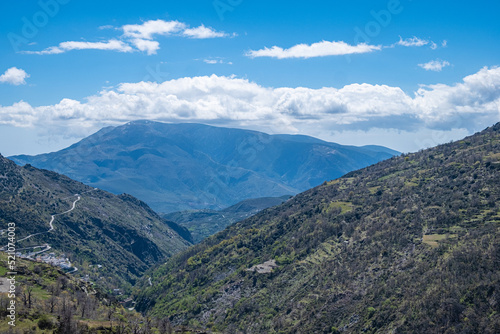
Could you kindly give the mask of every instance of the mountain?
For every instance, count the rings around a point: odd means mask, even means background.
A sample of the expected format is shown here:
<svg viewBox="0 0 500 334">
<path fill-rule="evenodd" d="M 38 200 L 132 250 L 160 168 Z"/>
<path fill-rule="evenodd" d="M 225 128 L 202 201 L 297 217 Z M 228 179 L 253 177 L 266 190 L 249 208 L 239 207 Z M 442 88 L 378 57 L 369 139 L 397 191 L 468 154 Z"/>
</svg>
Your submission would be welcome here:
<svg viewBox="0 0 500 334">
<path fill-rule="evenodd" d="M 211 210 L 207 209 L 201 210 L 195 210 L 175 212 L 161 215 L 168 221 L 171 221 L 187 229 L 193 237 L 192 241 L 196 243 L 222 230 L 231 224 L 253 215 L 267 208 L 278 205 L 288 200 L 291 196 L 287 195 L 280 197 L 268 197 L 253 199 L 249 199 L 245 200 L 225 209 L 219 210 Z"/>
<path fill-rule="evenodd" d="M 191 244 L 177 233 L 143 202 L 127 194 L 117 196 L 99 189 L 93 188 L 51 171 L 38 169 L 29 165 L 21 167 L 0 155 L 0 226 L 3 242 L 0 246 L 6 246 L 8 227 L 15 229 L 15 250 L 26 257 L 56 264 L 69 270 L 76 271 L 74 275 L 85 277 L 108 289 L 117 288 L 129 288 L 142 273 L 152 265 L 157 263 L 188 247 Z"/>
<path fill-rule="evenodd" d="M 305 136 L 271 135 L 254 131 L 216 127 L 199 124 L 170 124 L 148 121 L 134 121 L 118 127 L 108 127 L 59 152 L 32 156 L 15 156 L 10 158 L 19 164 L 30 164 L 36 167 L 52 170 L 89 185 L 115 193 L 128 193 L 144 201 L 158 212 L 170 212 L 194 209 L 221 209 L 249 198 L 276 197 L 300 192 L 320 184 L 325 180 L 336 178 L 348 172 L 391 157 L 398 152 L 382 148 L 364 148 L 340 145 Z"/>
<path fill-rule="evenodd" d="M 499 333 L 500 324 L 500 123 L 479 133 L 456 142 L 393 158 L 348 174 L 295 196 L 288 201 L 235 224 L 179 254 L 146 275 L 147 280 L 141 280 L 136 287 L 137 309 L 148 314 L 168 317 L 174 323 L 229 333 Z"/>
</svg>

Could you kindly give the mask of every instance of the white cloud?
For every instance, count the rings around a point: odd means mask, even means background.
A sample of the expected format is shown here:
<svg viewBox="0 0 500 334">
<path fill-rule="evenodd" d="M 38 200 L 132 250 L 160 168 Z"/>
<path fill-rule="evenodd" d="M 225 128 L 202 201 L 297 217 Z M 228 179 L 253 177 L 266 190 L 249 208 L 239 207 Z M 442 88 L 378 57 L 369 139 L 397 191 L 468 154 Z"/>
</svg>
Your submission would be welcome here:
<svg viewBox="0 0 500 334">
<path fill-rule="evenodd" d="M 52 130 L 56 133 L 83 135 L 105 125 L 114 125 L 137 119 L 146 119 L 173 122 L 199 122 L 254 129 L 274 133 L 291 133 L 298 132 L 315 136 L 328 140 L 334 137 L 336 133 L 352 131 L 374 131 L 378 129 L 405 132 L 405 140 L 409 140 L 411 133 L 420 133 L 419 145 L 431 146 L 425 140 L 425 134 L 433 133 L 435 144 L 440 143 L 439 134 L 443 134 L 442 138 L 447 139 L 455 133 L 468 133 L 479 130 L 500 120 L 500 67 L 485 67 L 475 74 L 465 77 L 462 82 L 452 85 L 439 84 L 421 87 L 412 97 L 399 88 L 385 85 L 353 84 L 339 88 L 327 87 L 316 89 L 301 87 L 294 88 L 286 87 L 275 88 L 265 87 L 245 79 L 215 75 L 174 79 L 160 83 L 150 82 L 124 83 L 112 90 L 105 90 L 83 102 L 66 99 L 55 105 L 34 107 L 22 101 L 11 106 L 0 106 L 0 124 L 9 124 L 15 126 L 33 126 Z"/>
<path fill-rule="evenodd" d="M 276 46 L 259 50 L 250 50 L 246 55 L 253 58 L 258 57 L 272 57 L 280 59 L 289 58 L 306 58 L 343 55 L 365 53 L 376 51 L 381 49 L 381 46 L 369 45 L 364 43 L 353 46 L 341 41 L 321 41 L 323 42 L 314 43 L 310 45 L 306 44 L 299 44 L 287 49 Z"/>
<path fill-rule="evenodd" d="M 24 53 L 41 55 L 58 54 L 73 50 L 94 49 L 127 52 L 140 51 L 145 52 L 149 55 L 156 54 L 160 47 L 160 43 L 153 38 L 157 36 L 177 36 L 186 37 L 194 39 L 202 39 L 227 37 L 230 35 L 224 32 L 219 32 L 210 27 L 205 27 L 203 24 L 195 28 L 190 28 L 187 24 L 177 21 L 166 21 L 159 19 L 146 21 L 141 24 L 130 24 L 114 29 L 123 31 L 121 36 L 107 41 L 93 42 L 81 42 L 73 41 L 63 42 L 56 46 L 49 47 L 41 51 L 24 51 Z M 112 29 L 115 27 L 108 25 L 98 27 L 100 30 L 105 29 Z"/>
<path fill-rule="evenodd" d="M 447 47 L 447 40 L 443 40 L 441 44 L 443 48 Z"/>
<path fill-rule="evenodd" d="M 190 38 L 199 39 L 218 38 L 230 36 L 227 33 L 223 32 L 219 32 L 210 27 L 205 27 L 203 24 L 198 27 L 194 28 L 188 28 L 183 31 L 182 34 Z"/>
<path fill-rule="evenodd" d="M 421 39 L 415 36 L 411 38 L 408 38 L 403 40 L 401 36 L 400 35 L 400 40 L 396 44 L 401 46 L 410 47 L 420 47 L 426 45 L 430 43 L 428 40 Z"/>
<path fill-rule="evenodd" d="M 221 60 L 209 59 L 204 59 L 203 61 L 208 64 L 217 64 L 222 62 Z"/>
<path fill-rule="evenodd" d="M 145 39 L 133 39 L 131 42 L 137 49 L 141 51 L 145 51 L 148 55 L 156 54 L 158 49 L 160 48 L 159 46 L 159 42 Z"/>
<path fill-rule="evenodd" d="M 16 67 L 12 67 L 8 69 L 7 69 L 5 73 L 1 75 L 0 76 L 0 82 L 15 85 L 27 84 L 26 83 L 25 79 L 31 76 L 22 69 L 20 69 Z"/>
<path fill-rule="evenodd" d="M 141 24 L 125 25 L 121 27 L 124 36 L 136 39 L 145 39 L 149 40 L 153 38 L 154 35 L 169 35 L 180 32 L 186 28 L 186 24 L 178 21 L 166 21 L 158 19 L 159 20 L 150 20 L 145 22 Z"/>
<path fill-rule="evenodd" d="M 58 54 L 67 52 L 73 50 L 103 50 L 123 52 L 132 52 L 133 48 L 129 45 L 121 41 L 114 39 L 103 42 L 93 42 L 71 41 L 63 42 L 56 46 L 50 47 L 44 50 L 40 51 L 26 51 L 23 53 L 44 55 L 49 54 Z"/>
<path fill-rule="evenodd" d="M 233 63 L 229 61 L 227 63 L 224 59 L 224 58 L 217 57 L 215 58 L 211 58 L 203 59 L 203 62 L 207 64 L 225 64 L 232 65 Z"/>
<path fill-rule="evenodd" d="M 448 61 L 438 60 L 433 60 L 426 63 L 420 64 L 418 64 L 418 66 L 428 71 L 435 71 L 439 72 L 442 71 L 443 68 L 447 66 L 450 66 L 450 63 Z"/>
</svg>

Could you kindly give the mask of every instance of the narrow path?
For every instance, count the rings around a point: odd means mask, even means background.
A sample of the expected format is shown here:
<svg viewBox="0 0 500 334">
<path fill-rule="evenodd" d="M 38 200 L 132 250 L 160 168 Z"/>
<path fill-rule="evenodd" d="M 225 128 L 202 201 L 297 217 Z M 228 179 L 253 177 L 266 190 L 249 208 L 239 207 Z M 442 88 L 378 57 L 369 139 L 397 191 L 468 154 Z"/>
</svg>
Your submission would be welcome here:
<svg viewBox="0 0 500 334">
<path fill-rule="evenodd" d="M 56 216 L 68 213 L 74 210 L 78 201 L 81 200 L 81 196 L 77 194 L 73 195 L 78 197 L 77 198 L 74 202 L 73 201 L 72 208 L 64 212 L 58 214 L 52 215 L 51 214 L 51 219 L 49 223 L 50 228 L 48 231 L 36 233 L 31 235 L 28 235 L 27 237 L 17 240 L 17 242 L 20 242 L 28 239 L 34 236 L 43 234 L 51 232 L 53 229 L 54 231 L 53 223 L 55 219 L 55 215 Z"/>
</svg>

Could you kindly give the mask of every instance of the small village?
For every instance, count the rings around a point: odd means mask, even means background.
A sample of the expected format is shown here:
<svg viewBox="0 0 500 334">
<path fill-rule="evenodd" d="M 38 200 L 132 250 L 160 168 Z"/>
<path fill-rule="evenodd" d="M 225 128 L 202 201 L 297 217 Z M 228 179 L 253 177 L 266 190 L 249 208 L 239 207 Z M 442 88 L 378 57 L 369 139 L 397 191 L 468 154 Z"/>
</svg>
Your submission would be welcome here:
<svg viewBox="0 0 500 334">
<path fill-rule="evenodd" d="M 65 254 L 57 255 L 53 252 L 46 254 L 42 254 L 51 248 L 49 247 L 51 246 L 45 245 L 44 246 L 34 247 L 32 252 L 24 253 L 18 251 L 15 255 L 21 258 L 32 260 L 49 264 L 55 266 L 57 266 L 66 271 L 72 271 L 70 270 L 76 271 L 77 269 L 76 267 L 72 267 L 71 263 Z M 46 247 L 42 250 L 34 251 L 38 248 L 43 248 L 41 247 Z"/>
</svg>

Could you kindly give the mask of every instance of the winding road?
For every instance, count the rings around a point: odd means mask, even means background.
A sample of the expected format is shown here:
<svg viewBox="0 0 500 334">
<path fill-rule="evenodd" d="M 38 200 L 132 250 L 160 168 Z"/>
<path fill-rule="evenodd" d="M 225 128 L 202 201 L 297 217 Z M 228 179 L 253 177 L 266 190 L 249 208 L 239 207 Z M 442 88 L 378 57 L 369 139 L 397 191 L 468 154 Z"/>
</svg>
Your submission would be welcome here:
<svg viewBox="0 0 500 334">
<path fill-rule="evenodd" d="M 72 208 L 64 212 L 57 214 L 51 216 L 51 219 L 49 223 L 50 228 L 48 231 L 42 232 L 37 233 L 29 235 L 27 237 L 17 240 L 17 242 L 20 242 L 28 239 L 34 236 L 43 234 L 51 232 L 53 229 L 54 231 L 53 223 L 55 219 L 55 216 L 62 215 L 70 212 L 74 210 L 78 201 L 81 200 L 81 196 L 77 194 L 73 195 L 78 197 L 77 198 L 74 202 L 73 201 Z"/>
<path fill-rule="evenodd" d="M 17 243 L 28 239 L 35 236 L 45 234 L 50 232 L 54 230 L 53 222 L 54 222 L 56 216 L 58 216 L 72 212 L 76 207 L 76 203 L 81 200 L 81 194 L 76 194 L 70 197 L 76 196 L 77 198 L 73 201 L 72 206 L 70 209 L 58 214 L 51 215 L 51 219 L 49 223 L 50 228 L 46 231 L 33 234 L 27 236 L 23 238 L 16 241 Z M 30 249 L 34 249 L 44 247 L 46 248 L 40 251 L 36 252 L 30 255 L 40 254 L 52 248 L 49 244 L 45 244 L 41 246 L 33 246 L 17 249 L 19 250 Z M 88 193 L 96 190 L 99 188 L 95 188 L 82 193 L 83 194 Z M 68 273 L 73 273 L 79 270 L 73 266 L 74 270 Z M 2 246 L 0 250 L 4 251 L 7 246 Z"/>
</svg>

